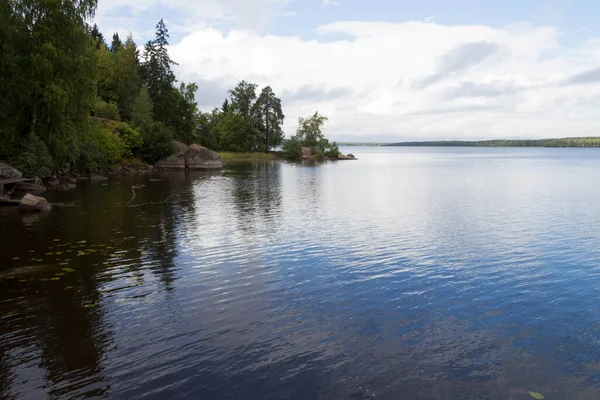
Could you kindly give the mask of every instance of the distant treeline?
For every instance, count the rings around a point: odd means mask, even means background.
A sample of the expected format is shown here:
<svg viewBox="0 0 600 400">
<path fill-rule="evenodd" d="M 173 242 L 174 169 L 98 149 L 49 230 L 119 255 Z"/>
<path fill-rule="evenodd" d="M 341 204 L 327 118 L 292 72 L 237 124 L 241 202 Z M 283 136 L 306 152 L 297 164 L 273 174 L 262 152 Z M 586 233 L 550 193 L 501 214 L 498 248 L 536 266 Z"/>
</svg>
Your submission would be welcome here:
<svg viewBox="0 0 600 400">
<path fill-rule="evenodd" d="M 413 146 L 430 147 L 600 147 L 600 137 L 580 137 L 578 138 L 540 139 L 538 140 L 496 140 L 474 141 L 423 141 L 403 142 L 387 144 L 386 146 L 398 146 L 409 147 Z"/>
</svg>

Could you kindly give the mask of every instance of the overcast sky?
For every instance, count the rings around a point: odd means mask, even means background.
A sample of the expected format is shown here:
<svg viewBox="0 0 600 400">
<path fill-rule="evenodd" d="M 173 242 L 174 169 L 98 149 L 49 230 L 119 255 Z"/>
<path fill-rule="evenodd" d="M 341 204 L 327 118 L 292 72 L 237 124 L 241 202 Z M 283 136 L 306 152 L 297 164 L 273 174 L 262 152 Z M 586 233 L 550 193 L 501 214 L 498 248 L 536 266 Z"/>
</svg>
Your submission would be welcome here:
<svg viewBox="0 0 600 400">
<path fill-rule="evenodd" d="M 163 16 L 171 33 L 170 56 L 179 63 L 176 72 L 179 80 L 198 82 L 197 102 L 202 110 L 208 110 L 222 103 L 229 89 L 242 79 L 271 87 L 283 101 L 286 134 L 294 134 L 298 117 L 308 115 L 317 110 L 329 117 L 325 135 L 336 140 L 370 141 L 558 137 L 600 135 L 600 2 L 592 0 L 274 0 L 100 0 L 96 20 L 109 42 L 113 30 L 125 35 L 131 32 L 139 46 L 153 37 L 155 22 Z"/>
</svg>

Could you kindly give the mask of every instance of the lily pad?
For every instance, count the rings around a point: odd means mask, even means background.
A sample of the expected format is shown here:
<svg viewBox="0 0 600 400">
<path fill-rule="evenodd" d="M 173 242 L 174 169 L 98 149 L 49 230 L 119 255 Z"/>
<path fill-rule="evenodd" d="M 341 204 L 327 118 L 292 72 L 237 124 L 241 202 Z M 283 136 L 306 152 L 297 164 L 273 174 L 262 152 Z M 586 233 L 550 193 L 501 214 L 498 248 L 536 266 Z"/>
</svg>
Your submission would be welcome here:
<svg viewBox="0 0 600 400">
<path fill-rule="evenodd" d="M 45 253 L 46 256 L 52 255 L 55 253 L 49 252 Z"/>
<path fill-rule="evenodd" d="M 54 242 L 58 242 L 61 240 L 59 239 L 53 239 Z"/>
<path fill-rule="evenodd" d="M 84 304 L 84 308 L 90 308 L 95 307 L 95 304 Z"/>
<path fill-rule="evenodd" d="M 64 253 L 61 251 L 59 251 L 54 254 L 58 255 L 62 255 Z"/>
<path fill-rule="evenodd" d="M 62 268 L 62 271 L 70 273 L 75 271 L 74 269 L 66 267 L 67 268 Z"/>
<path fill-rule="evenodd" d="M 58 277 L 54 277 L 49 280 L 53 281 L 57 281 L 61 279 Z"/>
<path fill-rule="evenodd" d="M 61 263 L 57 264 L 60 266 L 69 265 L 69 262 L 63 262 Z"/>
<path fill-rule="evenodd" d="M 88 242 L 85 240 L 83 240 L 81 241 L 75 242 L 79 244 L 84 244 Z"/>
<path fill-rule="evenodd" d="M 69 286 L 65 287 L 65 290 L 68 290 L 73 289 L 73 286 Z"/>
<path fill-rule="evenodd" d="M 65 272 L 59 272 L 55 273 L 55 276 L 62 276 L 66 275 Z"/>
<path fill-rule="evenodd" d="M 40 281 L 44 282 L 50 280 L 47 278 L 39 278 L 39 282 Z"/>
<path fill-rule="evenodd" d="M 25 279 L 20 279 L 17 281 L 22 282 L 27 282 L 27 280 Z"/>
<path fill-rule="evenodd" d="M 87 255 L 87 253 L 83 251 L 78 251 L 77 256 L 83 256 Z"/>
<path fill-rule="evenodd" d="M 13 261 L 20 260 L 20 257 L 13 257 L 12 259 Z"/>
<path fill-rule="evenodd" d="M 532 397 L 538 400 L 541 400 L 545 398 L 541 393 L 530 391 L 529 393 L 531 397 Z"/>
</svg>

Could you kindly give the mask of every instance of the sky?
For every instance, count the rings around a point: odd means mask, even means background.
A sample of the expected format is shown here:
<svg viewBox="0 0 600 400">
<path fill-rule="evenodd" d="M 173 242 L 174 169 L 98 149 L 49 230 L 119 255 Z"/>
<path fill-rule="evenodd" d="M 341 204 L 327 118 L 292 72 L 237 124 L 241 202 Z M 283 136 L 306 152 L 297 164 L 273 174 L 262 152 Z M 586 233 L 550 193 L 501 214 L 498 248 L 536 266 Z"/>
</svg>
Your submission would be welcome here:
<svg viewBox="0 0 600 400">
<path fill-rule="evenodd" d="M 310 115 L 316 110 L 330 118 L 324 130 L 328 138 L 340 141 L 466 140 L 481 139 L 600 136 L 600 23 L 600 2 L 593 0 L 255 0 L 100 0 L 95 20 L 109 42 L 114 31 L 123 37 L 131 33 L 139 46 L 153 38 L 156 21 L 163 17 L 171 34 L 169 53 L 179 65 L 174 68 L 179 80 L 198 83 L 196 98 L 200 109 L 207 111 L 222 104 L 229 90 L 240 80 L 258 83 L 259 89 L 269 84 L 282 101 L 287 136 L 294 135 L 298 118 Z"/>
</svg>

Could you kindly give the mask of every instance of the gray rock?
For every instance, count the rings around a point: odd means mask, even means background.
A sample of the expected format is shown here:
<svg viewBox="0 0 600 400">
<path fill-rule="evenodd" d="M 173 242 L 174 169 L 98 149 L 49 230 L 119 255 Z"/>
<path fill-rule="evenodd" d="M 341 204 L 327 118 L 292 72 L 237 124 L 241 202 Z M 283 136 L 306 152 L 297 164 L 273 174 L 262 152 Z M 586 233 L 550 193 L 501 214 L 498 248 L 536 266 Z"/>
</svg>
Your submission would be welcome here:
<svg viewBox="0 0 600 400">
<path fill-rule="evenodd" d="M 61 182 L 53 188 L 56 190 L 61 191 L 66 191 L 71 190 L 76 188 L 76 185 L 72 183 L 66 182 Z"/>
<path fill-rule="evenodd" d="M 301 150 L 301 157 L 303 160 L 312 159 L 313 157 L 313 152 L 312 148 L 306 147 L 302 147 Z"/>
<path fill-rule="evenodd" d="M 187 146 L 181 142 L 173 141 L 172 143 L 175 151 L 174 155 L 162 160 L 155 164 L 154 168 L 161 170 L 183 170 L 188 169 L 192 170 L 211 169 L 218 169 L 222 168 L 222 161 L 219 154 L 204 147 L 194 144 Z"/>
<path fill-rule="evenodd" d="M 22 212 L 47 212 L 51 210 L 51 206 L 44 197 L 38 197 L 28 193 L 21 200 L 18 206 L 18 210 Z"/>
<path fill-rule="evenodd" d="M 19 192 L 23 193 L 23 192 L 35 194 L 40 194 L 46 191 L 46 186 L 40 184 L 27 182 L 16 183 L 14 190 L 15 192 Z"/>
<path fill-rule="evenodd" d="M 22 178 L 22 173 L 13 167 L 10 166 L 4 163 L 0 163 L 0 179 L 15 179 Z"/>
</svg>

